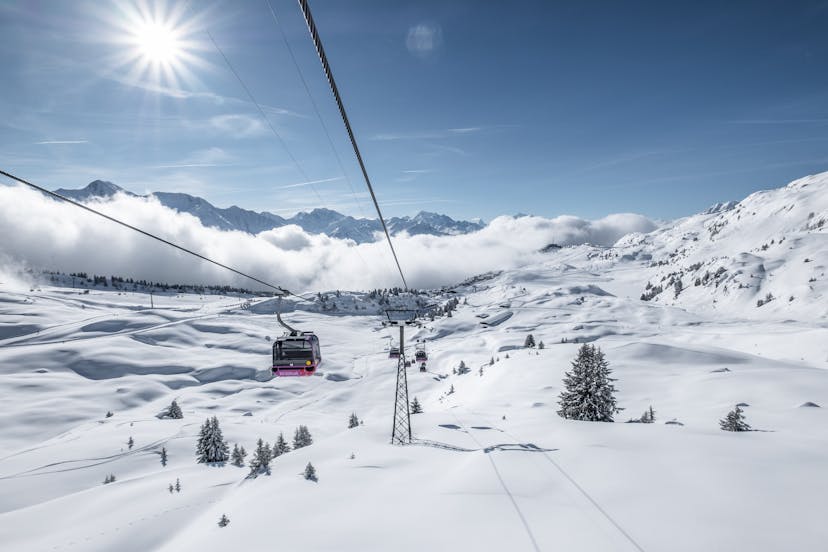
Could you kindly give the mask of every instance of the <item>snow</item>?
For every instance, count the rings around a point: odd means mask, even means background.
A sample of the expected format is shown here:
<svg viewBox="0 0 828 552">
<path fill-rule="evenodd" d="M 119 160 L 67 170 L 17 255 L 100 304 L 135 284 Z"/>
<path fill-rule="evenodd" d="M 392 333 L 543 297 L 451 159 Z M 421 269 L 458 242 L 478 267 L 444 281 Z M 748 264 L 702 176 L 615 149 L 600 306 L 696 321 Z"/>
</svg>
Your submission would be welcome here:
<svg viewBox="0 0 828 552">
<path fill-rule="evenodd" d="M 824 497 L 828 492 L 828 412 L 808 406 L 828 404 L 828 302 L 825 297 L 826 231 L 828 177 L 822 175 L 744 199 L 731 209 L 680 220 L 649 233 L 626 236 L 614 247 L 573 246 L 551 251 L 527 266 L 471 279 L 427 298 L 435 303 L 461 298 L 454 314 L 406 331 L 409 347 L 418 337 L 428 340 L 428 372 L 408 371 L 409 398 L 417 397 L 425 412 L 410 417 L 416 443 L 405 447 L 389 445 L 396 367 L 385 350 L 393 330 L 382 327 L 376 303 L 365 293 L 343 291 L 335 313 L 301 301 L 288 304 L 285 320 L 301 329 L 313 329 L 321 339 L 324 360 L 318 377 L 273 379 L 269 376 L 270 338 L 279 334 L 273 300 L 251 297 L 250 309 L 236 296 L 158 293 L 151 309 L 145 292 L 93 289 L 86 295 L 59 283 L 29 287 L 0 283 L 0 541 L 7 550 L 253 550 L 276 546 L 288 550 L 490 550 L 655 551 L 823 549 L 828 535 Z M 563 378 L 583 341 L 601 347 L 611 365 L 621 411 L 613 424 L 564 420 L 555 413 Z M 271 444 L 282 431 L 289 439 L 298 425 L 308 425 L 314 444 L 273 459 L 270 474 L 247 480 L 248 467 L 196 464 L 195 445 L 201 423 L 216 415 L 231 449 L 236 442 L 251 454 L 259 437 Z M 685 290 L 676 298 L 671 287 L 650 302 L 638 299 L 646 283 L 683 270 Z M 719 420 L 740 402 L 755 432 L 721 432 Z M 725 266 L 729 284 L 694 286 L 690 277 Z M 182 406 L 183 420 L 156 418 L 175 399 Z M 654 424 L 624 424 L 652 405 L 657 419 Z M 546 344 L 543 350 L 522 348 L 527 333 Z M 755 301 L 769 290 L 778 298 L 759 308 Z M 319 481 L 307 481 L 302 474 L 311 461 Z M 451 374 L 462 359 L 472 372 Z M 351 412 L 365 424 L 348 430 Z M 168 449 L 168 466 L 160 466 L 160 447 Z M 167 492 L 178 477 L 182 492 Z M 223 513 L 231 520 L 225 528 L 217 525 Z"/>
</svg>

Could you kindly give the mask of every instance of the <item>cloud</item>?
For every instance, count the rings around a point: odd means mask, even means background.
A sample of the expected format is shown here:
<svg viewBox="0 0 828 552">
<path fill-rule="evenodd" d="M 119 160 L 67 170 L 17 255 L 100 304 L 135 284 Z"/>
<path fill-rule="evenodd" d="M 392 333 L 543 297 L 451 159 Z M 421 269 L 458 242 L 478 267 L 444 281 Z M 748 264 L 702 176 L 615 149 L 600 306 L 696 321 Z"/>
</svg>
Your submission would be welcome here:
<svg viewBox="0 0 828 552">
<path fill-rule="evenodd" d="M 409 28 L 406 40 L 406 46 L 409 52 L 418 57 L 425 58 L 429 56 L 442 45 L 442 30 L 439 25 L 427 24 L 419 24 Z"/>
<path fill-rule="evenodd" d="M 341 180 L 344 178 L 341 176 L 315 180 L 296 183 L 282 186 L 278 186 L 277 189 L 287 189 L 291 188 L 302 187 L 310 185 L 331 182 Z"/>
<path fill-rule="evenodd" d="M 35 142 L 35 145 L 46 145 L 67 144 L 86 144 L 90 142 L 87 140 L 47 140 Z"/>
<path fill-rule="evenodd" d="M 263 134 L 266 130 L 265 126 L 259 118 L 253 117 L 243 114 L 225 114 L 210 118 L 210 125 L 215 129 L 224 134 L 237 139 L 247 138 Z"/>
<path fill-rule="evenodd" d="M 363 244 L 307 233 L 297 226 L 286 226 L 254 235 L 203 227 L 197 218 L 162 207 L 154 198 L 137 198 L 120 194 L 95 206 L 112 216 L 260 278 L 296 292 L 336 289 L 369 289 L 400 284 L 384 241 Z M 0 186 L 0 235 L 13 237 L 0 241 L 0 256 L 33 266 L 57 270 L 119 275 L 170 282 L 205 282 L 256 287 L 240 277 L 67 204 L 58 202 L 22 186 Z M 490 270 L 514 268 L 546 257 L 536 251 L 548 244 L 570 245 L 588 242 L 609 246 L 626 233 L 650 231 L 656 226 L 644 216 L 620 213 L 593 222 L 568 215 L 554 218 L 502 216 L 493 220 L 486 228 L 472 234 L 453 236 L 395 236 L 395 246 L 410 285 L 422 288 L 454 283 L 469 276 Z"/>
</svg>

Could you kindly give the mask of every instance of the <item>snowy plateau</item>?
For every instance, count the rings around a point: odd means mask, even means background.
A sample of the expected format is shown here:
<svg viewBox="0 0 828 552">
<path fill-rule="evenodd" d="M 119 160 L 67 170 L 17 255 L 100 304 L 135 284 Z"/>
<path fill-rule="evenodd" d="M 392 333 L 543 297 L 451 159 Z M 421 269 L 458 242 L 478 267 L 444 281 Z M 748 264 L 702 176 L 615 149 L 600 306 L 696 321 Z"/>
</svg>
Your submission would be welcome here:
<svg viewBox="0 0 828 552">
<path fill-rule="evenodd" d="M 612 246 L 572 245 L 545 248 L 520 267 L 491 272 L 421 295 L 391 295 L 392 304 L 460 302 L 455 311 L 408 330 L 407 340 L 427 339 L 428 372 L 408 369 L 409 394 L 424 410 L 410 417 L 415 442 L 406 446 L 390 445 L 397 361 L 387 358 L 391 332 L 382 326 L 378 295 L 360 291 L 322 292 L 338 305 L 334 312 L 319 301 L 284 300 L 285 318 L 300 329 L 313 329 L 321 340 L 323 363 L 314 378 L 271 378 L 270 347 L 279 330 L 275 298 L 166 291 L 142 287 L 87 284 L 82 291 L 66 275 L 4 274 L 0 277 L 0 544 L 3 551 L 224 551 L 228 550 L 423 551 L 779 551 L 828 549 L 828 172 L 662 225 L 652 232 L 628 234 Z M 612 424 L 570 420 L 556 414 L 564 377 L 583 342 L 602 348 L 611 367 L 620 411 Z M 229 446 L 245 446 L 248 462 L 259 438 L 271 445 L 282 432 L 290 441 L 299 425 L 308 427 L 314 442 L 273 459 L 270 473 L 248 478 L 248 467 L 196 463 L 196 443 L 202 423 L 215 415 Z M 723 432 L 718 423 L 738 403 L 753 431 Z M 174 399 L 182 409 L 182 419 L 159 417 Z M 626 423 L 653 406 L 655 423 Z M 316 481 L 302 477 L 309 462 L 316 468 Z M 545 347 L 524 347 L 528 333 Z M 348 428 L 351 413 L 363 423 Z M 457 373 L 461 361 L 472 370 Z"/>
</svg>

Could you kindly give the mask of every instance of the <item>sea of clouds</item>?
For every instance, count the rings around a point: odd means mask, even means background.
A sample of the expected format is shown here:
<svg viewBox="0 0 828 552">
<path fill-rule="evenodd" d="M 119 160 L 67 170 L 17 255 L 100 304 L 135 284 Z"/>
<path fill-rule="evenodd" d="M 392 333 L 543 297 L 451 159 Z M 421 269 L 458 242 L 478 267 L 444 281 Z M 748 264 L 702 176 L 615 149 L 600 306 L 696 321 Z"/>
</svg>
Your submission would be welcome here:
<svg viewBox="0 0 828 552">
<path fill-rule="evenodd" d="M 89 203 L 98 210 L 242 271 L 295 292 L 338 289 L 359 290 L 402 285 L 385 240 L 358 245 L 351 241 L 310 234 L 291 224 L 255 235 L 204 227 L 196 217 L 166 208 L 152 198 L 138 198 L 119 194 L 108 200 Z M 5 264 L 69 272 L 81 271 L 103 275 L 114 275 L 174 283 L 228 284 L 256 289 L 257 284 L 99 217 L 22 186 L 0 186 L 0 261 Z M 572 216 L 550 218 L 500 216 L 479 232 L 455 236 L 399 235 L 392 238 L 410 287 L 427 288 L 456 283 L 464 278 L 487 271 L 515 268 L 544 258 L 538 250 L 549 244 L 572 245 L 587 243 L 610 246 L 629 232 L 649 232 L 657 226 L 644 216 L 633 214 L 616 214 L 592 221 Z"/>
</svg>

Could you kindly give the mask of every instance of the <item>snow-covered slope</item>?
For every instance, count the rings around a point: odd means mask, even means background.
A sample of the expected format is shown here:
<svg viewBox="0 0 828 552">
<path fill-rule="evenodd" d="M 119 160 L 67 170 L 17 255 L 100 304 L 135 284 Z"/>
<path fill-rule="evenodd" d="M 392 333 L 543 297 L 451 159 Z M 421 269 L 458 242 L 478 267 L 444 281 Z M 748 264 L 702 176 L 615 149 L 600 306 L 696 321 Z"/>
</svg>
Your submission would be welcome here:
<svg viewBox="0 0 828 552">
<path fill-rule="evenodd" d="M 532 265 L 478 276 L 429 296 L 392 296 L 399 303 L 460 299 L 457 311 L 408 331 L 407 338 L 428 340 L 428 371 L 408 370 L 409 394 L 424 406 L 424 413 L 412 416 L 413 446 L 389 445 L 397 369 L 387 350 L 393 334 L 381 325 L 377 294 L 332 291 L 324 301 L 284 303 L 285 318 L 298 328 L 316 330 L 323 347 L 323 365 L 315 378 L 270 379 L 270 339 L 279 333 L 274 299 L 156 292 L 152 309 L 146 293 L 127 290 L 77 290 L 55 285 L 23 286 L 4 276 L 0 283 L 0 543 L 8 550 L 261 550 L 563 550 L 576 551 L 821 550 L 828 539 L 824 496 L 828 493 L 828 307 L 821 267 L 825 264 L 826 177 L 821 175 L 749 197 L 734 207 L 684 219 L 647 235 L 627 236 L 613 248 L 581 246 L 546 249 Z M 556 413 L 563 377 L 582 342 L 600 346 L 611 364 L 621 411 L 613 424 L 565 420 Z M 231 448 L 237 442 L 251 452 L 259 438 L 271 443 L 305 424 L 315 443 L 275 459 L 271 474 L 248 480 L 246 467 L 197 465 L 194 446 L 202 422 L 216 415 Z M 755 432 L 723 433 L 717 421 L 739 403 Z M 675 287 L 641 301 L 647 280 L 656 285 L 682 272 L 683 289 L 675 298 Z M 181 421 L 156 417 L 174 398 L 185 411 Z M 623 424 L 651 407 L 657 412 L 655 424 Z M 301 474 L 309 461 L 317 468 L 318 482 L 306 481 Z M 529 332 L 544 349 L 522 347 Z M 364 422 L 351 430 L 346 426 L 352 412 Z M 768 290 L 776 297 L 768 305 L 755 306 Z M 231 520 L 225 528 L 216 524 L 223 513 Z M 455 374 L 461 361 L 473 370 Z M 181 492 L 167 490 L 178 479 Z"/>
<path fill-rule="evenodd" d="M 828 263 L 828 172 L 797 180 L 782 188 L 754 193 L 738 203 L 718 206 L 701 214 L 685 218 L 646 235 L 630 234 L 617 243 L 613 254 L 620 259 L 649 259 L 652 266 L 645 274 L 640 291 L 644 297 L 655 302 L 710 311 L 728 310 L 746 317 L 801 317 L 810 315 L 825 319 L 828 282 L 825 274 Z"/>
</svg>

